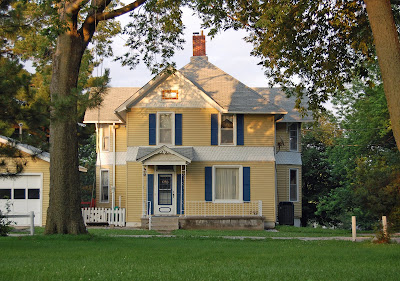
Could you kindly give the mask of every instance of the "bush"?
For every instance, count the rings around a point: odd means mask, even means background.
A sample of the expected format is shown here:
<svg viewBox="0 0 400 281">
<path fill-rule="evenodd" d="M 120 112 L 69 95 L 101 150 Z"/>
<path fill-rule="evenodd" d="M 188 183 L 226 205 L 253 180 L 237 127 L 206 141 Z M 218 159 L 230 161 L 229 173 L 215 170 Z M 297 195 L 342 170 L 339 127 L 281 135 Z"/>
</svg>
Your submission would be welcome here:
<svg viewBox="0 0 400 281">
<path fill-rule="evenodd" d="M 10 225 L 11 225 L 12 222 L 7 219 L 6 216 L 10 211 L 10 204 L 7 200 L 7 202 L 5 205 L 5 211 L 0 210 L 0 236 L 7 236 L 11 229 Z"/>
</svg>

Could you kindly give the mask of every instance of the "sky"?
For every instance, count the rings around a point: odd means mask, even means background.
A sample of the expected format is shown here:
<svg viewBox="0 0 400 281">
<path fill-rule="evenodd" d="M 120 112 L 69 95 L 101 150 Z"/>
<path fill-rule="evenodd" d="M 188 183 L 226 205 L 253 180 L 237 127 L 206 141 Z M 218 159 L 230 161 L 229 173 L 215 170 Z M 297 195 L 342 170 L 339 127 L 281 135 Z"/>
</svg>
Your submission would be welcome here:
<svg viewBox="0 0 400 281">
<path fill-rule="evenodd" d="M 268 81 L 261 66 L 257 65 L 259 59 L 249 56 L 253 46 L 242 39 L 247 35 L 244 31 L 237 31 L 231 30 L 219 34 L 212 39 L 207 36 L 207 30 L 203 30 L 206 37 L 206 53 L 210 62 L 250 87 L 268 87 Z M 111 78 L 110 87 L 142 87 L 153 77 L 148 69 L 142 64 L 131 70 L 126 66 L 122 67 L 120 62 L 115 62 L 111 59 L 108 59 L 103 62 L 102 68 L 109 68 L 111 73 Z M 197 16 L 193 16 L 189 9 L 185 9 L 183 15 L 183 22 L 186 27 L 184 37 L 186 41 L 183 51 L 178 51 L 173 58 L 178 70 L 189 62 L 192 55 L 192 40 L 193 32 L 200 32 L 201 21 Z M 119 36 L 114 39 L 113 47 L 115 56 L 123 54 L 128 50 L 127 47 L 122 47 L 125 43 L 123 36 Z M 129 15 L 125 15 L 120 18 L 122 25 L 129 20 Z M 101 67 L 95 72 L 101 75 Z"/>
</svg>

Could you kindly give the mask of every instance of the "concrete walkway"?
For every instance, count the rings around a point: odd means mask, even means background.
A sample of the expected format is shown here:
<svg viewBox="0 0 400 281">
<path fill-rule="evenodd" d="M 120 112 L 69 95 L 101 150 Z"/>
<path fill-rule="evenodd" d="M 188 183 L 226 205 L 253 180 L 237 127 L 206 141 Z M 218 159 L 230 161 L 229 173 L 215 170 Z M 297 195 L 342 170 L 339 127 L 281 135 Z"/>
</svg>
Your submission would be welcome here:
<svg viewBox="0 0 400 281">
<path fill-rule="evenodd" d="M 352 237 L 339 237 L 341 236 L 333 237 L 269 237 L 247 236 L 186 236 L 187 237 L 211 238 L 218 238 L 234 240 L 243 240 L 247 239 L 252 240 L 265 240 L 269 239 L 278 240 L 291 240 L 312 241 L 322 241 L 335 240 L 348 241 L 352 241 Z M 121 237 L 142 238 L 180 238 L 185 236 L 175 235 L 109 235 L 115 237 Z M 370 236 L 361 236 L 356 238 L 356 242 L 372 241 L 374 237 Z M 400 243 L 400 237 L 395 237 L 390 239 L 394 242 Z"/>
</svg>

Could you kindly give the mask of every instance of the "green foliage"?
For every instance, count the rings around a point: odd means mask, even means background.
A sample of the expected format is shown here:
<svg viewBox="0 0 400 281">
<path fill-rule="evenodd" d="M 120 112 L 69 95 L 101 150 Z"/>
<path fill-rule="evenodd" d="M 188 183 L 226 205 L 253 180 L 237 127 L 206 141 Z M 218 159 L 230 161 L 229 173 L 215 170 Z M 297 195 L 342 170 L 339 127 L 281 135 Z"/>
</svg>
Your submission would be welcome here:
<svg viewBox="0 0 400 281">
<path fill-rule="evenodd" d="M 400 203 L 399 175 L 400 171 L 400 156 L 393 137 L 386 101 L 382 85 L 378 78 L 380 74 L 373 65 L 367 68 L 372 75 L 369 80 L 375 83 L 374 87 L 366 87 L 356 79 L 350 88 L 336 97 L 334 101 L 338 113 L 332 120 L 338 124 L 339 128 L 334 129 L 342 133 L 332 135 L 332 129 L 321 129 L 324 125 L 314 126 L 312 135 L 317 139 L 304 138 L 305 144 L 303 152 L 304 156 L 303 161 L 305 178 L 304 183 L 306 203 L 311 198 L 316 201 L 316 220 L 322 224 L 343 227 L 349 227 L 352 215 L 357 216 L 357 226 L 367 229 L 373 229 L 378 225 L 382 215 L 386 215 L 393 229 L 399 228 L 398 212 Z M 325 173 L 325 177 L 331 179 L 331 183 L 318 181 L 323 171 Z M 322 150 L 315 150 L 315 141 L 325 144 Z M 315 187 L 315 199 L 309 196 L 310 186 Z M 312 162 L 321 159 L 321 165 L 327 165 L 319 168 Z M 304 212 L 313 212 L 306 208 Z M 330 138 L 330 142 L 323 141 Z"/>
<path fill-rule="evenodd" d="M 10 203 L 7 199 L 7 201 L 4 206 L 6 208 L 2 209 L 4 210 L 0 209 L 0 236 L 7 236 L 11 229 L 11 227 L 12 221 L 7 219 L 5 216 L 10 212 Z"/>
<path fill-rule="evenodd" d="M 295 1 L 291 0 L 279 1 L 210 1 L 199 1 L 197 7 L 199 14 L 204 20 L 204 27 L 211 27 L 210 34 L 214 36 L 220 30 L 244 28 L 250 33 L 245 39 L 253 45 L 252 55 L 260 59 L 260 64 L 264 66 L 266 76 L 272 79 L 272 84 L 279 84 L 290 94 L 297 95 L 299 106 L 302 96 L 306 95 L 308 99 L 308 109 L 319 111 L 322 107 L 322 103 L 328 100 L 329 96 L 344 90 L 346 83 L 350 83 L 355 76 L 368 78 L 368 70 L 364 66 L 364 62 L 374 58 L 374 51 L 371 32 L 364 3 L 360 0 L 356 1 Z"/>
</svg>

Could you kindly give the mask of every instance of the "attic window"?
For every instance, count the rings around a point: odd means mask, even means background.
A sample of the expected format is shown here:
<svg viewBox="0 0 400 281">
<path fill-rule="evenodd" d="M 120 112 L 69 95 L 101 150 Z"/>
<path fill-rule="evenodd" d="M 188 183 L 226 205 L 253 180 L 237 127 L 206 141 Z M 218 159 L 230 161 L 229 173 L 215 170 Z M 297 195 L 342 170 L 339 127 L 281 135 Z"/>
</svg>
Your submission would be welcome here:
<svg viewBox="0 0 400 281">
<path fill-rule="evenodd" d="M 178 90 L 163 90 L 162 93 L 162 100 L 178 100 Z"/>
</svg>

